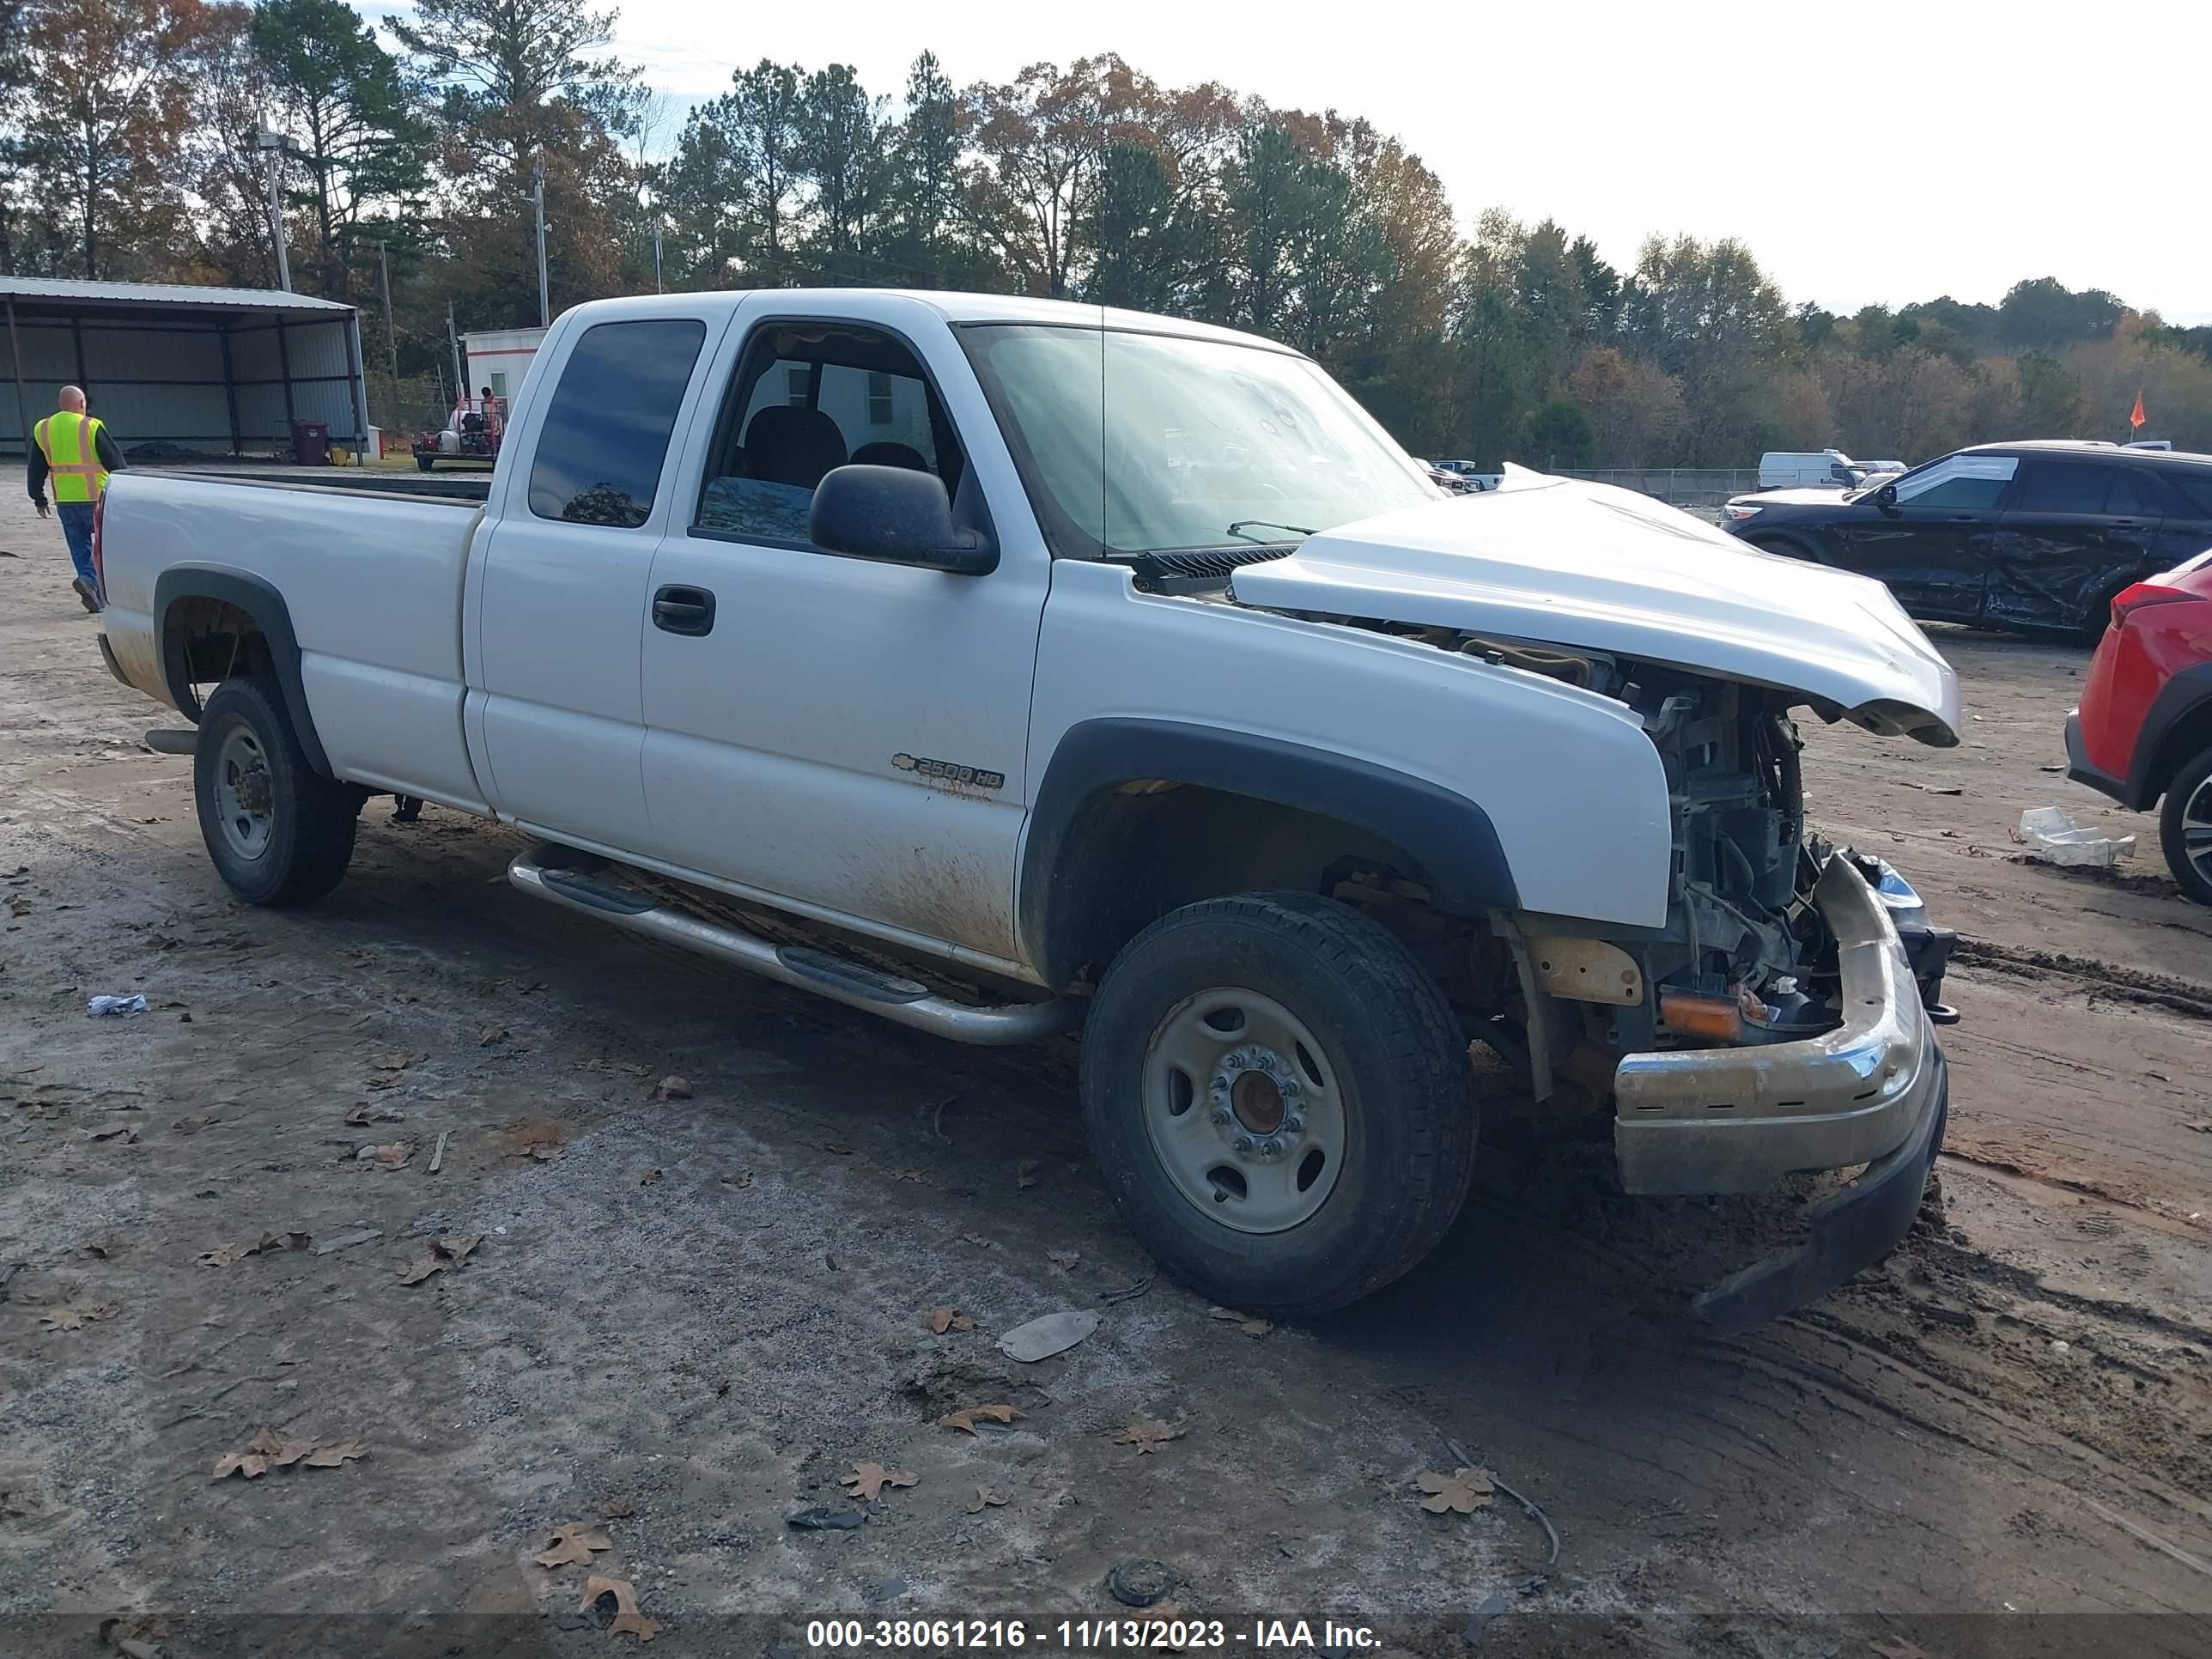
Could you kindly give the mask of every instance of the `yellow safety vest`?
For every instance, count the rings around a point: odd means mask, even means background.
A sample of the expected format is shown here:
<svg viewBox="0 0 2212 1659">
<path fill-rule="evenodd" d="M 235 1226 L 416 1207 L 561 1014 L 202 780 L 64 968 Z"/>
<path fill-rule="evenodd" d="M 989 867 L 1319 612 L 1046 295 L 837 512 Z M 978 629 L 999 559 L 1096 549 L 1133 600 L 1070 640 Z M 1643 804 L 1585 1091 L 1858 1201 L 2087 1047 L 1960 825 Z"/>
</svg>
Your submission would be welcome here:
<svg viewBox="0 0 2212 1659">
<path fill-rule="evenodd" d="M 60 411 L 36 423 L 36 440 L 49 465 L 54 500 L 62 503 L 90 503 L 100 499 L 109 475 L 97 459 L 96 440 L 103 426 L 98 418 L 71 411 Z"/>
</svg>

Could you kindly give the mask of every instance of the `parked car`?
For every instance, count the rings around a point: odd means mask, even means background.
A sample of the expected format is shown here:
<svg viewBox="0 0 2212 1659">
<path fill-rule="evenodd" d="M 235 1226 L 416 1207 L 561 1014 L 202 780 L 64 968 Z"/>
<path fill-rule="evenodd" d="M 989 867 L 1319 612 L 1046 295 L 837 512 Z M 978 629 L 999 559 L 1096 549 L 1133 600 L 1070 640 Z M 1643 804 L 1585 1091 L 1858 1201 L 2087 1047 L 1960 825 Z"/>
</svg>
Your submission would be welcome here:
<svg viewBox="0 0 2212 1659">
<path fill-rule="evenodd" d="M 1516 471 L 1498 489 L 1452 501 L 1319 367 L 1270 342 L 1197 324 L 1024 299 L 848 289 L 649 295 L 578 306 L 552 325 L 481 505 L 168 472 L 118 474 L 105 507 L 103 645 L 116 675 L 197 721 L 194 783 L 204 841 L 222 880 L 254 904 L 311 901 L 344 875 L 364 797 L 396 792 L 515 824 L 539 841 L 509 866 L 519 892 L 919 1030 L 976 1043 L 1019 1042 L 1083 1026 L 1082 1108 L 1101 1176 L 1129 1225 L 1165 1267 L 1216 1300 L 1270 1314 L 1307 1315 L 1364 1297 L 1413 1267 L 1443 1237 L 1468 1190 L 1483 1097 L 1601 1115 L 1632 1194 L 1759 1193 L 1796 1171 L 1856 1170 L 1810 1210 L 1802 1241 L 1701 1297 L 1700 1311 L 1731 1329 L 1811 1299 L 1888 1251 L 1911 1223 L 1947 1116 L 1940 989 L 1949 942 L 1897 872 L 1808 833 L 1792 709 L 1942 747 L 1962 721 L 1952 671 L 1878 584 L 1752 553 L 1699 521 L 1626 490 Z M 1469 1065 L 1471 1039 L 1511 1058 L 1520 1091 Z"/>
<path fill-rule="evenodd" d="M 2109 443 L 2049 441 L 1986 445 L 1965 449 L 1852 491 L 1789 491 L 1736 496 L 1723 506 L 1723 528 L 1756 547 L 1876 577 L 1915 617 L 2094 639 L 2101 635 L 2118 593 L 2212 544 L 2212 455 L 2122 449 Z"/>
<path fill-rule="evenodd" d="M 1759 489 L 1764 490 L 1798 488 L 1854 488 L 1866 481 L 1869 471 L 1841 451 L 1833 448 L 1814 453 L 1771 452 L 1761 455 L 1758 471 Z"/>
<path fill-rule="evenodd" d="M 2071 779 L 2103 792 L 2130 810 L 2148 811 L 2165 800 L 2160 823 L 2162 848 L 2178 884 L 2196 902 L 2212 906 L 2212 550 L 2126 590 L 2112 601 L 2111 624 L 2094 657 L 2079 704 L 2066 721 L 2065 734 Z"/>
</svg>

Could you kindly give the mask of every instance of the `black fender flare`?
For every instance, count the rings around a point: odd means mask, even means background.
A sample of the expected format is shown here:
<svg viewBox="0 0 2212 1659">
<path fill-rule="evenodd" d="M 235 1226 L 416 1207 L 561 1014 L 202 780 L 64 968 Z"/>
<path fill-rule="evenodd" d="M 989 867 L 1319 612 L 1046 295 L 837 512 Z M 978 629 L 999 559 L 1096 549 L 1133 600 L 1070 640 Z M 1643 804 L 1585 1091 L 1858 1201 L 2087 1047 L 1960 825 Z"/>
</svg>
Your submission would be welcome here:
<svg viewBox="0 0 2212 1659">
<path fill-rule="evenodd" d="M 250 617 L 267 643 L 285 708 L 308 762 L 322 776 L 334 776 L 308 708 L 301 669 L 301 653 L 287 604 L 277 589 L 265 580 L 234 570 L 187 563 L 164 568 L 156 580 L 152 609 L 165 683 L 177 708 L 197 724 L 201 710 L 191 683 L 182 633 L 170 628 L 168 619 L 173 605 L 194 599 L 210 599 L 233 605 Z"/>
<path fill-rule="evenodd" d="M 2135 811 L 2146 811 L 2156 801 L 2189 755 L 2179 752 L 2172 741 L 2186 720 L 2212 707 L 2212 663 L 2200 663 L 2179 671 L 2163 685 L 2139 726 L 2122 804 Z"/>
<path fill-rule="evenodd" d="M 1443 786 L 1365 760 L 1243 732 L 1174 721 L 1103 717 L 1076 724 L 1062 736 L 1034 793 L 1018 878 L 1017 922 L 1031 961 L 1054 986 L 1066 986 L 1082 964 L 1070 958 L 1077 945 L 1072 922 L 1083 895 L 1083 872 L 1066 854 L 1070 836 L 1088 804 L 1103 793 L 1138 781 L 1165 781 L 1243 795 L 1340 821 L 1386 839 L 1417 860 L 1440 903 L 1462 913 L 1519 908 L 1517 890 L 1494 825 L 1480 805 Z"/>
</svg>

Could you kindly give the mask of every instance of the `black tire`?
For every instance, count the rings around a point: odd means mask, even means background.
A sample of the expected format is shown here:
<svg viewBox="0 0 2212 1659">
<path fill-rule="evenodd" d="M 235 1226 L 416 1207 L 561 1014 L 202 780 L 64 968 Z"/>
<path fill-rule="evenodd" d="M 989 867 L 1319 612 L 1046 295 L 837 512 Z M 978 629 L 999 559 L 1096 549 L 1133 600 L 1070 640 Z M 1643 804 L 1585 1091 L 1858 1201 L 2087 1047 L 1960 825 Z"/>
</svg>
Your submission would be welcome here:
<svg viewBox="0 0 2212 1659">
<path fill-rule="evenodd" d="M 419 472 L 428 473 L 434 470 L 434 461 L 432 456 L 418 453 L 415 456 Z"/>
<path fill-rule="evenodd" d="M 2129 584 L 2124 584 L 2099 596 L 2070 630 L 2075 642 L 2094 650 L 2100 643 L 2110 625 L 2112 605 Z"/>
<path fill-rule="evenodd" d="M 2160 817 L 2161 844 L 2171 871 L 2185 896 L 2201 904 L 2212 906 L 2212 847 L 2199 845 L 2193 859 L 2187 845 L 2185 820 L 2193 817 L 2202 823 L 2212 823 L 2212 747 L 2209 747 L 2185 763 L 2167 787 Z"/>
<path fill-rule="evenodd" d="M 1475 1076 L 1467 1042 L 1441 992 L 1403 945 L 1376 922 L 1340 903 L 1300 893 L 1256 893 L 1207 901 L 1175 911 L 1152 924 L 1117 956 L 1098 988 L 1085 1030 L 1081 1089 L 1087 1134 L 1115 1206 L 1139 1239 L 1168 1273 L 1215 1301 L 1268 1316 L 1305 1317 L 1348 1304 L 1391 1283 L 1425 1257 L 1449 1231 L 1469 1189 L 1478 1128 Z M 1146 1079 L 1156 1074 L 1172 1022 L 1220 987 L 1256 994 L 1290 1012 L 1319 1042 L 1320 1063 L 1300 1054 L 1308 1079 L 1332 1080 L 1304 1098 L 1307 1111 L 1325 1096 L 1334 1100 L 1342 1154 L 1317 1211 L 1282 1231 L 1240 1231 L 1181 1188 L 1148 1121 Z M 1243 1126 L 1225 1123 L 1219 1097 L 1194 1096 L 1183 1110 L 1206 1111 L 1225 1137 Z M 1310 1152 L 1288 1168 L 1302 1180 Z M 1211 1130 L 1194 1118 L 1185 1126 L 1201 1137 Z"/>
<path fill-rule="evenodd" d="M 362 792 L 317 773 L 307 760 L 273 684 L 258 678 L 241 678 L 225 681 L 206 702 L 195 744 L 195 793 L 198 819 L 211 860 L 227 885 L 249 903 L 269 906 L 299 904 L 323 896 L 337 884 L 350 863 Z M 228 811 L 225 799 L 246 811 Z"/>
</svg>

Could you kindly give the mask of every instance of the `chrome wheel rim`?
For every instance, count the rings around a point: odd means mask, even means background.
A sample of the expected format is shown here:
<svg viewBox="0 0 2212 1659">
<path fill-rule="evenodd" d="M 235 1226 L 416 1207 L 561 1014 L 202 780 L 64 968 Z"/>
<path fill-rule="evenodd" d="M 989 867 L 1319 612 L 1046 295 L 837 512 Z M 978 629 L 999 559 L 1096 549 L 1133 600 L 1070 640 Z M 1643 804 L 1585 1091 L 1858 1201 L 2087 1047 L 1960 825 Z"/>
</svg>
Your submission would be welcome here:
<svg viewBox="0 0 2212 1659">
<path fill-rule="evenodd" d="M 1346 1115 L 1333 1061 L 1307 1025 L 1274 1000 L 1240 988 L 1215 988 L 1186 999 L 1170 1010 L 1154 1031 L 1146 1056 L 1141 1110 L 1151 1144 L 1175 1190 L 1210 1220 L 1240 1232 L 1265 1235 L 1286 1231 L 1310 1220 L 1326 1204 L 1343 1169 L 1347 1145 Z"/>
<path fill-rule="evenodd" d="M 266 756 L 255 734 L 243 726 L 233 728 L 224 738 L 216 760 L 214 793 L 218 823 L 228 849 L 240 860 L 255 860 L 266 852 L 274 830 L 273 787 Z"/>
<path fill-rule="evenodd" d="M 2181 816 L 2181 840 L 2184 856 L 2202 878 L 2212 882 L 2212 775 L 2201 781 L 2185 805 Z"/>
</svg>

